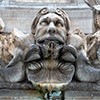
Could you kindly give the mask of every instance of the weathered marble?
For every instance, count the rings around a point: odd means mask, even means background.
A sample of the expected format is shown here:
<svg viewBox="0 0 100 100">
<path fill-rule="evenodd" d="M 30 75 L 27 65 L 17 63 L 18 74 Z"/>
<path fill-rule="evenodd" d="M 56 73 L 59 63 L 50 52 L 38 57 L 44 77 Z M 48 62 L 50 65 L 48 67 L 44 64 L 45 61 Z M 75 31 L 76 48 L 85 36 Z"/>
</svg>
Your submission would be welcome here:
<svg viewBox="0 0 100 100">
<path fill-rule="evenodd" d="M 98 31 L 95 33 L 91 35 L 85 35 L 84 32 L 79 29 L 74 30 L 76 31 L 71 32 L 70 29 L 70 20 L 68 14 L 63 10 L 59 8 L 54 9 L 50 8 L 41 8 L 37 14 L 34 18 L 31 27 L 31 33 L 29 34 L 25 34 L 17 29 L 15 28 L 10 32 L 1 32 L 0 36 L 0 40 L 1 46 L 0 51 L 0 60 L 0 79 L 1 83 L 0 84 L 0 88 L 13 89 L 36 89 L 45 93 L 46 98 L 51 98 L 49 97 L 55 98 L 55 95 L 57 95 L 59 99 L 63 98 L 63 91 L 68 90 L 85 90 L 83 91 L 90 90 L 98 90 L 99 92 L 100 72 L 99 63 L 97 63 L 100 59 L 100 53 L 99 55 L 100 49 L 100 32 Z"/>
</svg>

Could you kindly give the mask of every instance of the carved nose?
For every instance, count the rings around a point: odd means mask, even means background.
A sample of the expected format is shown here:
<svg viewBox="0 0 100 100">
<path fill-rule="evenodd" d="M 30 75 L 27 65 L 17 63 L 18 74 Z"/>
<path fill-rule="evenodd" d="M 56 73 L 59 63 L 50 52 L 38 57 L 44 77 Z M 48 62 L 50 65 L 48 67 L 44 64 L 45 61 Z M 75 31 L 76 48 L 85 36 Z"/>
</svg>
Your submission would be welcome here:
<svg viewBox="0 0 100 100">
<path fill-rule="evenodd" d="M 48 28 L 48 33 L 53 34 L 51 33 L 56 33 L 56 28 L 54 24 L 52 23 L 51 22 Z"/>
<path fill-rule="evenodd" d="M 47 31 L 51 34 L 54 33 L 56 33 L 56 32 L 55 28 L 51 28 Z"/>
</svg>

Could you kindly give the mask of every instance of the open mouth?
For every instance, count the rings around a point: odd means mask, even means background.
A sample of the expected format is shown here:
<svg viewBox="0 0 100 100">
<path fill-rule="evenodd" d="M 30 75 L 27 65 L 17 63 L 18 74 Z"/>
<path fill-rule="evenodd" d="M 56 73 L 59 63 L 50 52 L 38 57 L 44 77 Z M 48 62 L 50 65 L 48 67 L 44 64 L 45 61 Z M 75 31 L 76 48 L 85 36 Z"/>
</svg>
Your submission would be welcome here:
<svg viewBox="0 0 100 100">
<path fill-rule="evenodd" d="M 36 42 L 37 46 L 38 44 L 41 49 L 41 53 L 42 52 L 44 58 L 48 58 L 52 59 L 50 58 L 55 59 L 59 56 L 59 53 L 64 44 L 64 40 L 63 42 L 60 38 L 53 37 L 49 37 L 44 39 L 40 38 L 42 39 L 39 38 Z"/>
</svg>

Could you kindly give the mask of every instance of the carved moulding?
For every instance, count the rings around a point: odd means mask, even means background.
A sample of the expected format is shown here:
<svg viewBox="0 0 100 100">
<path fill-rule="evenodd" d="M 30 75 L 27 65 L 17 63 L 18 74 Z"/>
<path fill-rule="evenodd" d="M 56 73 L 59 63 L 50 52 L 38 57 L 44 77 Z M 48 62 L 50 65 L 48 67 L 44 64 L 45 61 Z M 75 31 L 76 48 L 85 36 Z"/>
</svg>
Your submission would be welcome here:
<svg viewBox="0 0 100 100">
<path fill-rule="evenodd" d="M 64 90 L 72 88 L 73 89 L 78 86 L 79 86 L 79 90 L 84 85 L 87 90 L 87 85 L 91 91 L 91 88 L 95 87 L 93 83 L 93 87 L 90 86 L 91 82 L 99 82 L 100 78 L 100 69 L 95 68 L 96 64 L 94 64 L 94 60 L 91 58 L 95 59 L 95 55 L 99 61 L 99 48 L 95 49 L 96 45 L 93 45 L 93 44 L 90 38 L 94 37 L 98 37 L 94 35 L 90 36 L 88 36 L 78 29 L 73 32 L 74 33 L 69 33 L 70 27 L 70 23 L 69 18 L 66 12 L 61 9 L 52 9 L 44 8 L 39 11 L 34 19 L 31 27 L 32 31 L 30 34 L 25 34 L 16 29 L 12 29 L 14 30 L 8 34 L 4 33 L 6 32 L 1 32 L 0 37 L 0 42 L 1 46 L 0 53 L 1 60 L 0 61 L 1 66 L 0 71 L 0 81 L 2 82 L 13 82 L 7 84 L 5 83 L 5 87 L 10 88 L 19 88 L 28 89 L 33 88 L 45 91 L 50 91 L 54 90 L 56 91 L 60 90 L 64 91 Z M 99 39 L 95 38 L 96 39 L 94 44 L 97 44 L 99 43 Z M 82 83 L 85 82 L 89 82 L 89 84 L 87 83 Z M 12 84 L 10 87 L 6 87 L 10 85 L 11 84 Z M 91 56 L 91 54 L 94 54 L 94 56 Z M 14 84 L 16 84 L 16 87 L 14 87 Z M 96 89 L 98 89 L 99 90 L 100 89 L 96 87 Z M 74 81 L 73 85 L 71 82 L 73 82 Z M 0 86 L 4 87 L 3 85 Z M 77 82 L 77 86 L 76 85 Z"/>
</svg>

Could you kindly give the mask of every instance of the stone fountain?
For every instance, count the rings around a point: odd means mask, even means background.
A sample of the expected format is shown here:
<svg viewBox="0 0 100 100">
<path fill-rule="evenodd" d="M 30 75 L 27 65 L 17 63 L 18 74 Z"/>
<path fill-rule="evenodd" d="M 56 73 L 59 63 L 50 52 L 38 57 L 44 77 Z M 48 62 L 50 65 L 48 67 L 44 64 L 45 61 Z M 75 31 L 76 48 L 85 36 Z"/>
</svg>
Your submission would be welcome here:
<svg viewBox="0 0 100 100">
<path fill-rule="evenodd" d="M 64 91 L 66 91 L 69 89 L 74 90 L 75 88 L 83 90 L 93 90 L 95 87 L 95 90 L 100 90 L 100 88 L 96 87 L 97 86 L 92 83 L 99 84 L 100 80 L 100 33 L 99 28 L 94 34 L 90 35 L 86 35 L 79 29 L 77 29 L 71 33 L 69 32 L 70 28 L 70 20 L 67 13 L 63 10 L 59 8 L 53 9 L 46 8 L 42 8 L 36 15 L 33 20 L 31 28 L 31 33 L 29 34 L 25 34 L 17 29 L 14 28 L 12 32 L 4 32 L 4 29 L 3 31 L 5 25 L 2 19 L 0 19 L 0 84 L 1 82 L 0 87 L 3 88 L 8 88 L 13 89 L 15 88 L 20 89 L 18 88 L 25 89 L 35 89 L 43 92 L 44 94 L 44 98 L 47 100 L 53 100 L 55 97 L 55 95 L 62 100 L 64 100 Z"/>
</svg>

